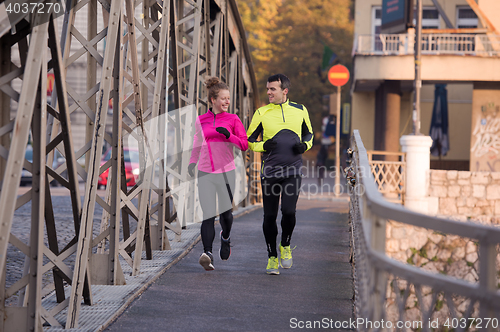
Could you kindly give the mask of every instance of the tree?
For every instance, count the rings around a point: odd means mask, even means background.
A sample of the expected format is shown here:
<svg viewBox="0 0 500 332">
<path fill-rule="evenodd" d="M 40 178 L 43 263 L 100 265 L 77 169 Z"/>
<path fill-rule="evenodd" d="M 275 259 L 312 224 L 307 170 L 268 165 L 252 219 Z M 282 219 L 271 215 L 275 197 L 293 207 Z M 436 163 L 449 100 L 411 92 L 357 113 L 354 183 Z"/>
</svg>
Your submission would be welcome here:
<svg viewBox="0 0 500 332">
<path fill-rule="evenodd" d="M 272 74 L 283 73 L 289 77 L 292 82 L 292 87 L 289 94 L 291 100 L 303 104 L 308 108 L 315 131 L 319 131 L 324 113 L 323 108 L 323 96 L 333 93 L 336 88 L 331 85 L 326 78 L 326 73 L 320 70 L 325 45 L 331 48 L 337 56 L 338 61 L 351 69 L 351 53 L 353 38 L 353 21 L 351 12 L 352 0 L 237 0 L 238 5 L 243 22 L 248 34 L 248 42 L 251 49 L 261 100 L 266 102 L 267 98 L 265 89 L 267 77 Z M 347 96 L 348 86 L 345 86 L 343 95 Z"/>
</svg>

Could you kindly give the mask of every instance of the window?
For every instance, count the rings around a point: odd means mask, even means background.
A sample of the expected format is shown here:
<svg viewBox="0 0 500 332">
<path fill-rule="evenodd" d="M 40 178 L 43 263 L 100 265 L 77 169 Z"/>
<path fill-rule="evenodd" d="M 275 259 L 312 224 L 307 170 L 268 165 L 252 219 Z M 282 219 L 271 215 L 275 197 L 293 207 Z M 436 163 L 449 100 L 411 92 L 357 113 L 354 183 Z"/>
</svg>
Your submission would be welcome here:
<svg viewBox="0 0 500 332">
<path fill-rule="evenodd" d="M 372 33 L 373 37 L 372 42 L 372 50 L 377 51 L 390 52 L 399 52 L 400 48 L 400 43 L 399 34 L 389 34 L 385 35 L 381 38 L 380 34 L 381 32 L 382 19 L 381 21 L 382 13 L 382 7 L 378 6 L 372 8 Z"/>
<path fill-rule="evenodd" d="M 457 21 L 456 19 L 457 25 L 456 23 L 457 28 L 477 28 L 478 26 L 478 18 L 474 11 L 469 7 L 465 7 L 457 7 Z"/>
<path fill-rule="evenodd" d="M 422 29 L 439 29 L 440 24 L 439 19 L 439 14 L 438 10 L 433 7 L 424 7 L 422 13 Z M 413 15 L 413 24 L 416 25 L 416 20 L 417 14 L 415 8 Z"/>
<path fill-rule="evenodd" d="M 372 49 L 376 51 L 382 51 L 383 49 L 383 45 L 382 43 L 379 35 L 381 30 L 381 20 L 382 8 L 380 7 L 373 7 L 372 10 L 372 34 L 374 37 L 373 41 L 374 45 L 372 45 Z"/>
</svg>

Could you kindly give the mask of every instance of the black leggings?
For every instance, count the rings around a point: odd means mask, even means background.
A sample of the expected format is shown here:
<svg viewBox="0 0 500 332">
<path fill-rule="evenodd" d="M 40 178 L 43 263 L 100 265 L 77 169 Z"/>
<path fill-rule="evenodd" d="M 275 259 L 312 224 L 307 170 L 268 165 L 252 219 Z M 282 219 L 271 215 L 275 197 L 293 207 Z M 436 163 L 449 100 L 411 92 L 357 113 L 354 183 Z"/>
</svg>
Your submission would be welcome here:
<svg viewBox="0 0 500 332">
<path fill-rule="evenodd" d="M 278 233 L 277 223 L 277 219 L 280 197 L 281 195 L 281 208 L 282 216 L 281 225 L 282 231 L 281 242 L 282 246 L 289 246 L 291 238 L 296 222 L 296 206 L 300 191 L 301 183 L 301 176 L 293 176 L 284 178 L 264 178 L 261 180 L 263 196 L 264 219 L 263 224 L 263 229 L 269 257 L 277 257 L 277 246 L 276 242 Z"/>
<path fill-rule="evenodd" d="M 212 246 L 215 236 L 215 229 L 214 225 L 216 214 L 216 196 L 218 200 L 220 223 L 222 230 L 222 235 L 225 239 L 229 238 L 233 220 L 232 210 L 233 192 L 235 184 L 235 170 L 224 173 L 206 173 L 198 170 L 198 184 L 199 198 L 203 214 L 203 219 L 201 227 L 201 234 L 204 251 L 208 251 L 212 252 Z"/>
</svg>

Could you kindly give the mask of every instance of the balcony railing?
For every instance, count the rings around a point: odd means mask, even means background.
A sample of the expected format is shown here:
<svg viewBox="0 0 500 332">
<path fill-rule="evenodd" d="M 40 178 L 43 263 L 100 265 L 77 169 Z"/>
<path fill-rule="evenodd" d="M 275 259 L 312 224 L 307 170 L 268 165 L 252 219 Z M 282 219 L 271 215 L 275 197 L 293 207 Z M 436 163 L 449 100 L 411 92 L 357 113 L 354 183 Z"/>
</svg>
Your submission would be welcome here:
<svg viewBox="0 0 500 332">
<path fill-rule="evenodd" d="M 422 34 L 422 54 L 427 55 L 465 55 L 489 57 L 496 57 L 500 56 L 500 35 L 472 34 Z M 375 35 L 358 35 L 355 39 L 353 50 L 353 55 L 407 55 L 414 54 L 414 35 L 410 34 L 377 34 Z"/>
</svg>

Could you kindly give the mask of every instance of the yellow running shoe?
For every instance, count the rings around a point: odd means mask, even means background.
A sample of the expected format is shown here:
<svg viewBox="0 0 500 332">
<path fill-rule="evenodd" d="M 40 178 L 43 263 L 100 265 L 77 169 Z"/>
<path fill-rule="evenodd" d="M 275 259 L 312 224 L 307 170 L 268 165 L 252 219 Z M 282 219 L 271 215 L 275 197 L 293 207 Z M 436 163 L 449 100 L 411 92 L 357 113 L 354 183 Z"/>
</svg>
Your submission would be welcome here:
<svg viewBox="0 0 500 332">
<path fill-rule="evenodd" d="M 292 264 L 293 264 L 292 255 L 292 248 L 291 250 L 290 246 L 282 246 L 280 242 L 279 248 L 280 252 L 280 266 L 286 269 L 291 268 Z"/>
<path fill-rule="evenodd" d="M 267 274 L 278 275 L 279 275 L 279 267 L 278 258 L 276 257 L 271 257 L 268 259 L 268 263 L 266 269 Z"/>
</svg>

